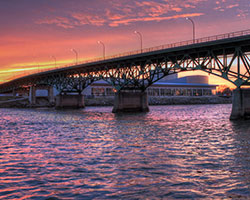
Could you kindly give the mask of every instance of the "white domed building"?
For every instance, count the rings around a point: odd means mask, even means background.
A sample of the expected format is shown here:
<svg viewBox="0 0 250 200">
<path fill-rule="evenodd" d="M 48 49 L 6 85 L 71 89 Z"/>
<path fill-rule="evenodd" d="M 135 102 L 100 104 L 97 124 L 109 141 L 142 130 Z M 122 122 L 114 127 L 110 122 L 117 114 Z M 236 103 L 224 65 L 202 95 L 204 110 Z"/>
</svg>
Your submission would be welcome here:
<svg viewBox="0 0 250 200">
<path fill-rule="evenodd" d="M 212 85 L 208 83 L 208 76 L 200 75 L 188 76 L 180 78 L 179 79 L 177 74 L 173 74 L 175 75 L 168 76 L 162 79 L 155 83 L 147 89 L 148 95 L 149 97 L 152 96 L 166 97 L 171 96 L 210 96 L 215 95 L 216 87 L 218 85 Z M 109 97 L 114 96 L 114 90 L 112 86 L 107 84 L 105 81 L 97 81 L 90 86 L 84 90 L 83 94 L 84 94 L 86 98 L 91 97 L 102 97 L 106 96 Z"/>
</svg>

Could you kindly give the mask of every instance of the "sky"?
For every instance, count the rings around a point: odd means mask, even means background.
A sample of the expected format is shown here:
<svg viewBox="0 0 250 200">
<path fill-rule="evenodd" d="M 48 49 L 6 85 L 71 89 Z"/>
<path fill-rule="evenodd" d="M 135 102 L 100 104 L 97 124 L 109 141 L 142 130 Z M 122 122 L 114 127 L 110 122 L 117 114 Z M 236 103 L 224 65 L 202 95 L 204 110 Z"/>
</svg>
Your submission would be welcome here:
<svg viewBox="0 0 250 200">
<path fill-rule="evenodd" d="M 41 71 L 53 67 L 57 67 L 74 64 L 76 57 L 75 51 L 69 51 L 73 49 L 77 52 L 79 61 L 82 61 L 102 57 L 102 46 L 96 41 L 101 41 L 105 44 L 107 56 L 140 49 L 140 41 L 138 35 L 133 32 L 138 30 L 142 35 L 144 48 L 192 39 L 192 23 L 184 18 L 190 17 L 195 23 L 196 38 L 209 36 L 231 32 L 250 29 L 250 0 L 0 0 L 0 83 L 8 81 L 19 76 Z M 216 79 L 211 76 L 210 83 L 219 84 L 224 82 L 220 79 Z M 191 74 L 199 74 L 200 72 L 194 72 Z"/>
</svg>

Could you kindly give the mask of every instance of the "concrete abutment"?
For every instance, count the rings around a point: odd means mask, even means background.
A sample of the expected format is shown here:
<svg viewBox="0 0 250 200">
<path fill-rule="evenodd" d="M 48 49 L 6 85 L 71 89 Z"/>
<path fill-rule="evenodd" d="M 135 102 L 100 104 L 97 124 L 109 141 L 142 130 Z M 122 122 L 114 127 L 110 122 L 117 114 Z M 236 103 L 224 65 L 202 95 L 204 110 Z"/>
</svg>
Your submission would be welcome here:
<svg viewBox="0 0 250 200">
<path fill-rule="evenodd" d="M 147 112 L 149 111 L 148 100 L 147 92 L 135 91 L 120 91 L 115 94 L 114 106 L 112 111 L 113 113 L 124 112 Z"/>
<path fill-rule="evenodd" d="M 250 118 L 250 88 L 241 88 L 243 89 L 238 88 L 233 91 L 232 109 L 231 115 L 230 118 L 232 120 L 243 119 Z"/>
</svg>

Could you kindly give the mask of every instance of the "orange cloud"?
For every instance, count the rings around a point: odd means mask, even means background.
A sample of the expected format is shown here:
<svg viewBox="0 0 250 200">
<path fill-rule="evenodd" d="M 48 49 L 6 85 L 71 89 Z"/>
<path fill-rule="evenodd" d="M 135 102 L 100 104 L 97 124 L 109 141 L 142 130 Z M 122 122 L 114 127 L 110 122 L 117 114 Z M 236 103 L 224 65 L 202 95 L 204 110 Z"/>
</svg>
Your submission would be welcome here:
<svg viewBox="0 0 250 200">
<path fill-rule="evenodd" d="M 114 27 L 118 26 L 122 24 L 123 25 L 127 25 L 134 22 L 138 22 L 143 21 L 143 22 L 156 21 L 161 21 L 165 20 L 181 18 L 190 17 L 195 17 L 200 16 L 205 14 L 203 13 L 192 13 L 190 14 L 186 14 L 176 15 L 164 17 L 149 17 L 139 18 L 135 18 L 120 20 L 114 21 L 109 24 L 110 26 Z"/>
</svg>

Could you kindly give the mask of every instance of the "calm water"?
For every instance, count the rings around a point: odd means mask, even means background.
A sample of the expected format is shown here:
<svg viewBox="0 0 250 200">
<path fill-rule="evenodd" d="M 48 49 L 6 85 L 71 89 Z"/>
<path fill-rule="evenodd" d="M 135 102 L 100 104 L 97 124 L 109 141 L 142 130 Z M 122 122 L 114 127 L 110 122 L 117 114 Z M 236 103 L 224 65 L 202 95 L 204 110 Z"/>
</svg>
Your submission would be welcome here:
<svg viewBox="0 0 250 200">
<path fill-rule="evenodd" d="M 130 199 L 250 199 L 250 121 L 234 122 L 228 121 L 232 105 L 189 105 L 187 106 L 163 106 L 151 107 L 151 112 L 142 114 L 111 114 L 112 107 L 90 107 L 83 110 L 58 111 L 46 109 L 0 109 L 0 199 Z"/>
</svg>

